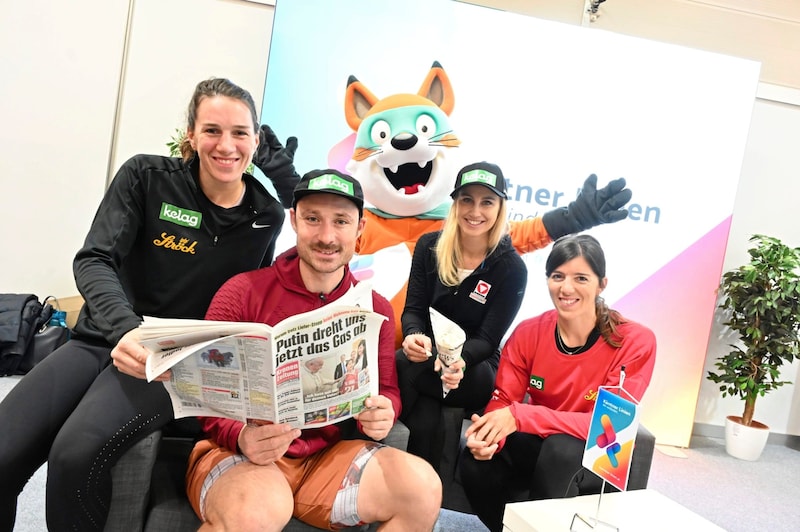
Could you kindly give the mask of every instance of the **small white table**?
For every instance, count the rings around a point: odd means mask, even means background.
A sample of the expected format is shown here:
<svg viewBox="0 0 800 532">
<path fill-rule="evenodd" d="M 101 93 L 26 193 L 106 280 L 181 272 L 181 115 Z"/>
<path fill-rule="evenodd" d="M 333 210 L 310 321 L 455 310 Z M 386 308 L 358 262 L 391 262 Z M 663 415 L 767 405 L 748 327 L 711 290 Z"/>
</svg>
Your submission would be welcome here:
<svg viewBox="0 0 800 532">
<path fill-rule="evenodd" d="M 598 513 L 598 499 L 601 495 L 590 495 L 571 498 L 540 500 L 506 504 L 503 523 L 505 532 L 545 532 L 570 531 L 570 525 L 574 531 L 588 531 L 605 532 L 618 528 L 620 532 L 659 531 L 723 531 L 725 530 L 656 491 L 652 489 L 646 489 L 603 494 Z M 600 523 L 593 528 L 576 518 L 572 520 L 576 513 L 591 523 L 596 517 L 600 522 L 614 526 L 611 528 Z"/>
</svg>

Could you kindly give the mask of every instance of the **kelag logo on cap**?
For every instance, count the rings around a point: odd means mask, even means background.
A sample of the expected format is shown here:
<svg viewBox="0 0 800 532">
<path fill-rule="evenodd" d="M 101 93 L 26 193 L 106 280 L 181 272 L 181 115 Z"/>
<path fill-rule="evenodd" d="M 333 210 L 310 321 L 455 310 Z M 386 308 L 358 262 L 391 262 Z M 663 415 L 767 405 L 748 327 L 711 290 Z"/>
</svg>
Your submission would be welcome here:
<svg viewBox="0 0 800 532">
<path fill-rule="evenodd" d="M 311 179 L 308 184 L 308 190 L 317 190 L 334 189 L 351 196 L 355 195 L 352 183 L 348 182 L 333 174 L 324 174 L 324 175 Z"/>
<path fill-rule="evenodd" d="M 497 175 L 482 169 L 476 169 L 463 174 L 461 180 L 461 186 L 473 183 L 483 183 L 495 187 L 497 186 Z"/>
</svg>

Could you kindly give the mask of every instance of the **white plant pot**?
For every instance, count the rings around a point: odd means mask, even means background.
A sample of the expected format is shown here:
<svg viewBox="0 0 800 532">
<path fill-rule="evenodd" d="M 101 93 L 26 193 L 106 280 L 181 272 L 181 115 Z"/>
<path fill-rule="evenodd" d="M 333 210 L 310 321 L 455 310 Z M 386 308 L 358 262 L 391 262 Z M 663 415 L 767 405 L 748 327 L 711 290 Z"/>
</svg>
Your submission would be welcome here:
<svg viewBox="0 0 800 532">
<path fill-rule="evenodd" d="M 752 461 L 758 460 L 766 444 L 769 434 L 769 427 L 754 420 L 750 426 L 742 425 L 740 416 L 727 416 L 725 424 L 725 443 L 726 451 L 729 455 L 743 460 Z"/>
</svg>

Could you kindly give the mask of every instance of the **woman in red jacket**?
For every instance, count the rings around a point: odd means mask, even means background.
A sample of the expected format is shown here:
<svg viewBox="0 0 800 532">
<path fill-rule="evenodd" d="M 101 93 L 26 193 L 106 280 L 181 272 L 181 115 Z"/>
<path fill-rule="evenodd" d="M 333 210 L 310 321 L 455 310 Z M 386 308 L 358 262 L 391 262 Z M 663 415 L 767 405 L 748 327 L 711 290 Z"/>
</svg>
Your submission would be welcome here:
<svg viewBox="0 0 800 532">
<path fill-rule="evenodd" d="M 581 465 L 595 399 L 601 386 L 620 386 L 621 370 L 625 368 L 624 389 L 637 400 L 641 399 L 650 381 L 655 361 L 656 341 L 652 331 L 608 308 L 600 295 L 607 285 L 604 253 L 598 241 L 588 234 L 562 237 L 556 241 L 546 263 L 548 289 L 555 308 L 519 324 L 503 348 L 494 391 L 483 416 L 472 415 L 472 424 L 466 432 L 467 444 L 460 463 L 462 483 L 473 509 L 492 531 L 501 531 L 504 506 L 520 491 L 529 490 L 528 500 L 577 496 L 585 471 Z"/>
</svg>

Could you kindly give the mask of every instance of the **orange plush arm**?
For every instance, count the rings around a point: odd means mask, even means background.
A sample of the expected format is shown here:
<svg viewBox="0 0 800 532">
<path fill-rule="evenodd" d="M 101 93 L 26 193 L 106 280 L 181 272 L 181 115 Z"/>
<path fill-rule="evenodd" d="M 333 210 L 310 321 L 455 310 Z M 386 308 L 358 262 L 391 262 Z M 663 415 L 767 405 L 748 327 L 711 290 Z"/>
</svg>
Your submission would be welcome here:
<svg viewBox="0 0 800 532">
<path fill-rule="evenodd" d="M 541 217 L 536 217 L 527 219 L 520 221 L 514 221 L 510 222 L 510 235 L 512 240 L 512 244 L 519 254 L 531 252 L 545 247 L 550 244 L 553 240 L 546 230 Z"/>
</svg>

